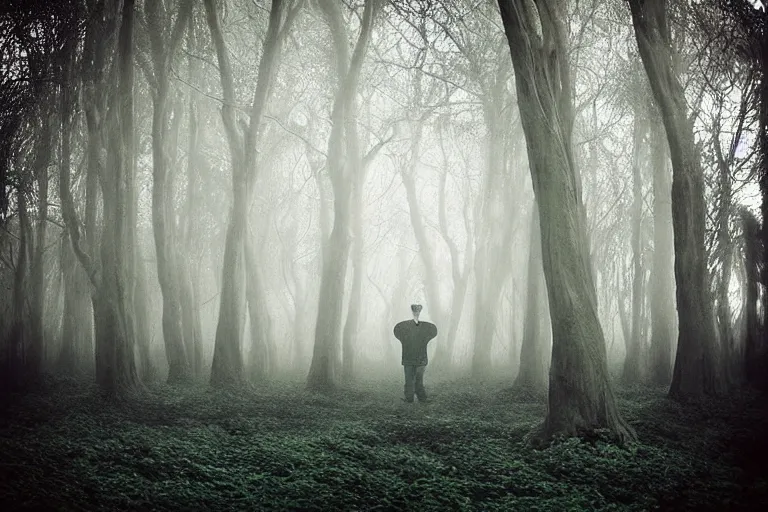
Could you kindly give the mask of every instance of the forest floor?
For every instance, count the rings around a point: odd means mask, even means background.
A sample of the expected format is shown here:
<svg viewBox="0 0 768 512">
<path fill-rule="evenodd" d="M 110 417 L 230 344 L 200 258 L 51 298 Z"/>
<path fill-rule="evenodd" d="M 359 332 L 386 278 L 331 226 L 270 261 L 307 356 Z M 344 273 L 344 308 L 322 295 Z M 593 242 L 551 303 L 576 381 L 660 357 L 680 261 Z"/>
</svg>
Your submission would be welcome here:
<svg viewBox="0 0 768 512">
<path fill-rule="evenodd" d="M 185 388 L 153 387 L 139 400 L 120 404 L 105 402 L 89 385 L 57 379 L 31 395 L 5 395 L 0 402 L 0 510 L 416 510 L 551 511 L 584 510 L 768 510 L 768 482 L 763 455 L 768 451 L 768 418 L 756 395 L 684 406 L 665 398 L 663 389 L 618 390 L 621 412 L 638 433 L 640 442 L 621 449 L 603 439 L 561 441 L 545 449 L 532 448 L 526 437 L 543 419 L 546 407 L 540 400 L 507 391 L 503 385 L 472 386 L 459 382 L 429 385 L 434 401 L 426 405 L 402 403 L 400 383 L 370 383 L 329 396 L 307 393 L 299 383 L 274 384 L 237 393 L 212 391 L 203 386 Z"/>
</svg>

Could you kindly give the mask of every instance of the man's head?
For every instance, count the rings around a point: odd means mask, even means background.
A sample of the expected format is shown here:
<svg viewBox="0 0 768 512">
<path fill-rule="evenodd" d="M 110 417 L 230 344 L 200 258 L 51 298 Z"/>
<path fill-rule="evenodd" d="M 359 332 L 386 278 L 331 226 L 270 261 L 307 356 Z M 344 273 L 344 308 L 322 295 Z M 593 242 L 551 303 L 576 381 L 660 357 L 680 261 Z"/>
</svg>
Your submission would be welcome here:
<svg viewBox="0 0 768 512">
<path fill-rule="evenodd" d="M 422 305 L 418 304 L 412 304 L 411 306 L 411 310 L 413 314 L 414 320 L 418 323 L 420 313 L 422 309 Z"/>
</svg>

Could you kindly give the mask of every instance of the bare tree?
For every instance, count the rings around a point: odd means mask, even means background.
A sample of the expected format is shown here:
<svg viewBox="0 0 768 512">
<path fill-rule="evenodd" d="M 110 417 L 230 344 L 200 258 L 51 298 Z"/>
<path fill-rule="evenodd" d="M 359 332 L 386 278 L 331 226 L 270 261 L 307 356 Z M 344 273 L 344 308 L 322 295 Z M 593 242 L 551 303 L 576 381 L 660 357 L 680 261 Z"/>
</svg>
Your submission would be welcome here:
<svg viewBox="0 0 768 512">
<path fill-rule="evenodd" d="M 182 40 L 192 9 L 192 2 L 188 0 L 179 0 L 178 12 L 168 35 L 164 27 L 170 23 L 170 13 L 160 9 L 161 2 L 151 1 L 145 2 L 145 17 L 148 29 L 153 67 L 151 72 L 147 70 L 147 79 L 151 86 L 153 107 L 152 134 L 153 177 L 152 200 L 153 229 L 157 259 L 157 273 L 163 299 L 162 328 L 169 368 L 168 381 L 172 383 L 185 382 L 192 376 L 182 325 L 182 286 L 178 269 L 180 256 L 177 245 L 170 174 L 172 162 L 168 153 L 170 148 L 169 134 L 171 113 L 169 107 L 171 65 Z M 179 113 L 175 114 L 177 123 Z"/>
<path fill-rule="evenodd" d="M 564 6 L 562 2 L 547 0 L 500 0 L 499 5 L 515 72 L 517 99 L 527 146 L 530 169 L 541 222 L 543 264 L 551 310 L 553 341 L 549 388 L 549 407 L 542 434 L 546 437 L 559 433 L 575 435 L 584 430 L 607 428 L 620 439 L 631 439 L 635 434 L 619 415 L 608 373 L 604 338 L 597 314 L 597 299 L 591 269 L 580 181 L 572 156 L 571 137 L 573 115 L 566 35 L 563 22 Z"/>
<path fill-rule="evenodd" d="M 333 191 L 333 226 L 323 256 L 318 312 L 312 361 L 307 379 L 308 388 L 316 390 L 330 390 L 336 386 L 339 351 L 341 312 L 350 245 L 349 234 L 351 185 L 362 164 L 356 125 L 355 97 L 361 69 L 371 34 L 379 0 L 366 0 L 359 34 L 350 59 L 346 34 L 339 4 L 332 0 L 321 0 L 320 7 L 329 25 L 333 44 L 338 84 L 331 115 L 332 127 L 328 143 L 327 167 Z"/>
<path fill-rule="evenodd" d="M 233 203 L 228 226 L 225 245 L 219 315 L 211 374 L 211 385 L 222 386 L 239 384 L 243 380 L 242 339 L 245 271 L 243 258 L 248 206 L 252 188 L 255 181 L 258 134 L 278 59 L 282 40 L 299 8 L 298 4 L 290 9 L 290 2 L 282 0 L 272 0 L 268 26 L 259 63 L 259 72 L 249 113 L 249 119 L 242 132 L 237 121 L 234 76 L 215 0 L 205 0 L 208 25 L 217 55 L 224 101 L 221 112 L 229 147 L 232 171 Z"/>
<path fill-rule="evenodd" d="M 721 388 L 721 377 L 718 367 L 711 295 L 708 283 L 707 260 L 705 245 L 705 218 L 704 187 L 700 151 L 694 141 L 692 121 L 688 116 L 684 91 L 675 72 L 667 22 L 665 0 L 629 0 L 639 50 L 655 100 L 659 107 L 670 147 L 673 170 L 672 195 L 672 213 L 675 253 L 675 271 L 679 334 L 677 351 L 670 393 L 672 397 L 683 398 L 716 394 Z"/>
</svg>

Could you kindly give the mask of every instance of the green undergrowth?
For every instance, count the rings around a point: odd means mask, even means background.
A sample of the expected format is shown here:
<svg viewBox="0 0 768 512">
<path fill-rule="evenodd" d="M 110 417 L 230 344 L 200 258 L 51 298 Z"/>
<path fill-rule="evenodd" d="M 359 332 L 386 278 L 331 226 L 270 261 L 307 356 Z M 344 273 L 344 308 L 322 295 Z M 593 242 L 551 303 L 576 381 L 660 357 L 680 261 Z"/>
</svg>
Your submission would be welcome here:
<svg viewBox="0 0 768 512">
<path fill-rule="evenodd" d="M 299 383 L 274 384 L 237 393 L 212 391 L 203 386 L 182 388 L 155 387 L 136 400 L 116 404 L 103 400 L 86 384 L 58 380 L 37 393 L 6 397 L 0 406 L 0 510 L 411 510 L 556 511 L 579 510 L 767 510 L 768 484 L 763 468 L 768 422 L 756 396 L 745 395 L 732 399 L 682 405 L 665 398 L 663 389 L 620 389 L 618 399 L 622 414 L 638 432 L 640 442 L 619 448 L 599 433 L 588 440 L 564 439 L 545 449 L 533 449 L 527 438 L 545 416 L 546 405 L 531 395 L 508 392 L 502 385 L 472 386 L 459 382 L 431 386 L 433 401 L 426 405 L 401 403 L 399 383 L 364 384 L 326 396 L 308 393 Z"/>
</svg>

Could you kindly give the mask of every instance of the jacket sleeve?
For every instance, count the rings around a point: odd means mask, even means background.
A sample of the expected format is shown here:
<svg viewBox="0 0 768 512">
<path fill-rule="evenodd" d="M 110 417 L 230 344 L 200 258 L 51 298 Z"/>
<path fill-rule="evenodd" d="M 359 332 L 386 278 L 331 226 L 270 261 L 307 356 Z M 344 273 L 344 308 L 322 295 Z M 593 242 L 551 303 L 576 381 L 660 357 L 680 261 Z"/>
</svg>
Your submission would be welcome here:
<svg viewBox="0 0 768 512">
<path fill-rule="evenodd" d="M 393 333 L 396 339 L 400 340 L 401 338 L 400 336 L 401 332 L 401 327 L 399 323 L 397 324 L 396 324 L 393 330 Z"/>
<path fill-rule="evenodd" d="M 431 335 L 430 339 L 432 339 L 436 337 L 438 333 L 436 326 L 433 324 L 432 323 L 431 330 Z"/>
</svg>

